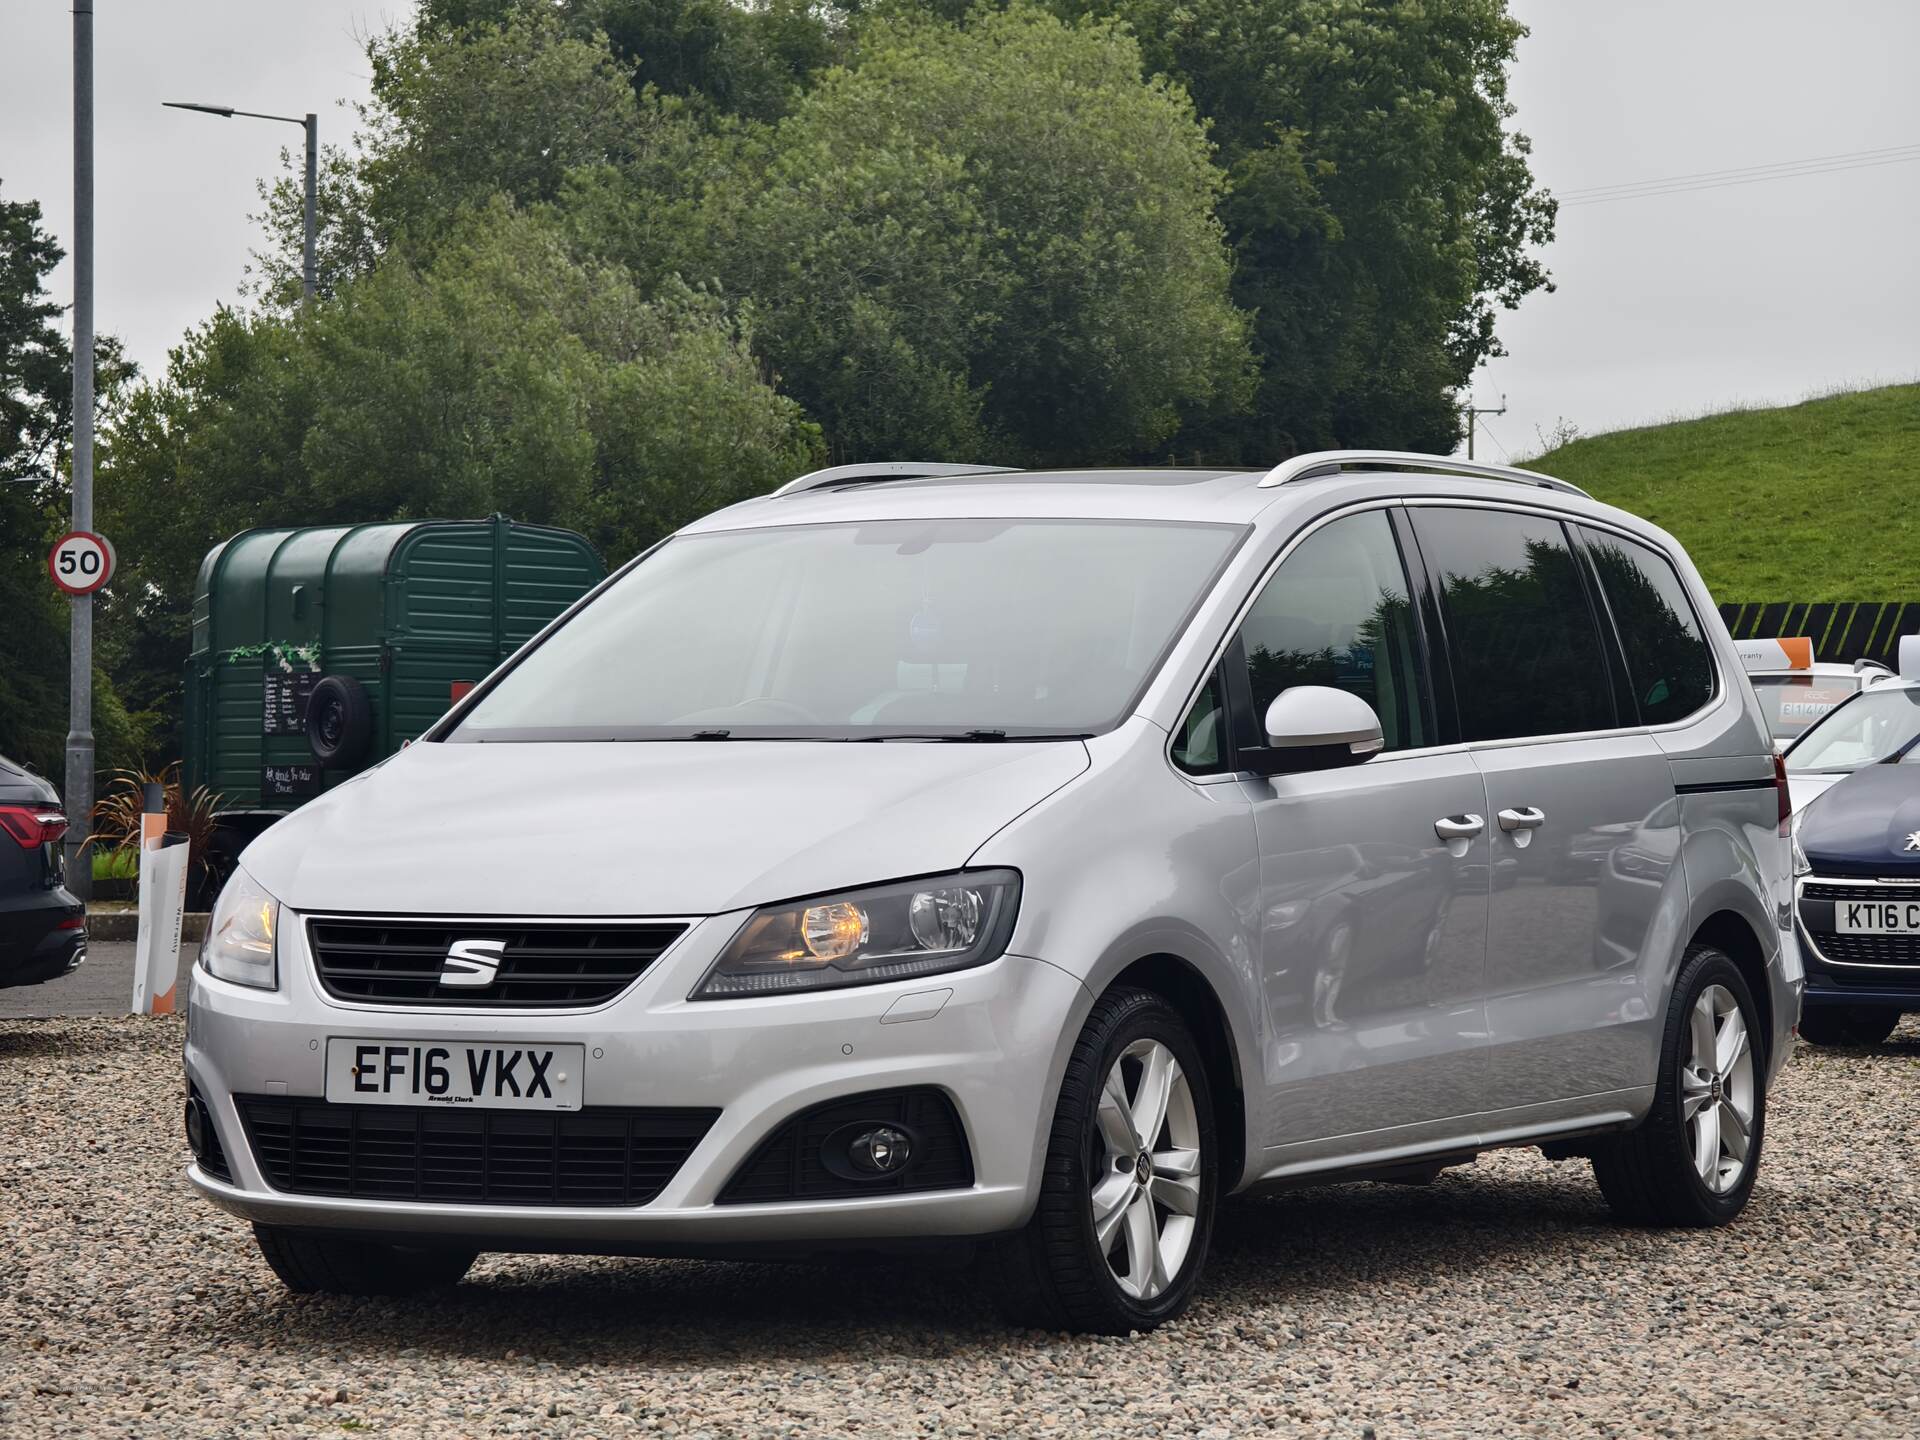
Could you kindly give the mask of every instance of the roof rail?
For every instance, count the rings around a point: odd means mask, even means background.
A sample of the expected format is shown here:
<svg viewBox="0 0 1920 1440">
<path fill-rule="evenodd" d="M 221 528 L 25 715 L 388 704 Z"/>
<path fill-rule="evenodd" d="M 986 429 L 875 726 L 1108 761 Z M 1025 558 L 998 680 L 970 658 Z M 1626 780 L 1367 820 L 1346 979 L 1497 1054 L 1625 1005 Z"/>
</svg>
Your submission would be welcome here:
<svg viewBox="0 0 1920 1440">
<path fill-rule="evenodd" d="M 1275 466 L 1258 481 L 1259 488 L 1275 487 L 1303 479 L 1339 473 L 1345 470 L 1360 468 L 1440 474 L 1521 483 L 1587 497 L 1587 492 L 1568 482 L 1523 468 L 1458 461 L 1450 458 L 1410 452 L 1355 450 L 1329 450 L 1298 455 Z"/>
<path fill-rule="evenodd" d="M 772 493 L 777 497 L 854 481 L 919 478 L 995 473 L 1014 473 L 1014 467 L 940 462 L 899 461 L 846 464 L 813 471 L 790 481 Z"/>
</svg>

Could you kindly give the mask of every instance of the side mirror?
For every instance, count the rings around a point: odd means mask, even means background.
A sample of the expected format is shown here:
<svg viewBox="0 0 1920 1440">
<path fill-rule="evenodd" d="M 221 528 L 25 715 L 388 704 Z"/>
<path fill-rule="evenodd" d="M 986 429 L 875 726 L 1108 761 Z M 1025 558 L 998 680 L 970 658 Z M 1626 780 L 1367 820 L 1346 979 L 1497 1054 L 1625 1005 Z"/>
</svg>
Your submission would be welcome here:
<svg viewBox="0 0 1920 1440">
<path fill-rule="evenodd" d="M 1360 763 L 1384 748 L 1383 726 L 1371 706 L 1351 693 L 1327 686 L 1301 685 L 1288 688 L 1271 702 L 1264 718 L 1267 750 L 1243 755 L 1247 768 L 1263 775 L 1325 769 Z"/>
</svg>

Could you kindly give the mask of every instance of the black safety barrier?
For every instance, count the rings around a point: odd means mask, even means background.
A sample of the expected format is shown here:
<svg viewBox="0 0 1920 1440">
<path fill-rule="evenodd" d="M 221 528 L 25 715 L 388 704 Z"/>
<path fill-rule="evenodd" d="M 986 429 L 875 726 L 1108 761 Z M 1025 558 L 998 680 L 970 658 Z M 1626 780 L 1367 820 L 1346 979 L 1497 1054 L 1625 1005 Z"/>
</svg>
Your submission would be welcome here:
<svg viewBox="0 0 1920 1440">
<path fill-rule="evenodd" d="M 1920 602 L 1863 601 L 1799 603 L 1765 602 L 1720 604 L 1720 613 L 1734 639 L 1809 636 L 1816 660 L 1848 663 L 1864 658 L 1897 669 L 1898 639 L 1905 634 L 1920 634 Z"/>
</svg>

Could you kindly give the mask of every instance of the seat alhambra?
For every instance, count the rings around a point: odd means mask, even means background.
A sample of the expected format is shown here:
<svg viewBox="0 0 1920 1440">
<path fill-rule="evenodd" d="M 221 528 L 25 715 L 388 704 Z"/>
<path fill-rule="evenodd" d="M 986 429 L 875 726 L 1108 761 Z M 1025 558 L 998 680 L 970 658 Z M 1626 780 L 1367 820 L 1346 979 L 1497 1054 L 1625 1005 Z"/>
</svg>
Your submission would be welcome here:
<svg viewBox="0 0 1920 1440">
<path fill-rule="evenodd" d="M 1638 1224 L 1720 1225 L 1744 1208 L 1762 1155 L 1768 1085 L 1788 1056 L 1802 988 L 1790 924 L 1786 789 L 1760 709 L 1700 578 L 1670 535 L 1544 475 L 1422 456 L 1323 451 L 1259 472 L 1177 468 L 1039 473 L 908 462 L 827 469 L 693 523 L 619 571 L 520 650 L 399 756 L 340 784 L 251 843 L 215 908 L 193 987 L 185 1059 L 192 1184 L 252 1226 L 267 1262 L 293 1290 L 395 1293 L 455 1282 L 480 1251 L 732 1256 L 964 1243 L 1019 1321 L 1107 1333 L 1149 1328 L 1181 1312 L 1200 1278 L 1218 1202 L 1235 1192 L 1351 1180 L 1423 1181 L 1497 1146 L 1587 1158 L 1613 1211 Z"/>
</svg>

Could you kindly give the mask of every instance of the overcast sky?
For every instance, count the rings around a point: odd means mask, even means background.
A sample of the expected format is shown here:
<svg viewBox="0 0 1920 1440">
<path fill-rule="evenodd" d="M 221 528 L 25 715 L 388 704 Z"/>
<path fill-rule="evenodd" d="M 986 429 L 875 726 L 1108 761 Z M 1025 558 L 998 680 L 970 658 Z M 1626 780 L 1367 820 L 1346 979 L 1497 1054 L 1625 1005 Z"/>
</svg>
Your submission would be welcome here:
<svg viewBox="0 0 1920 1440">
<path fill-rule="evenodd" d="M 1548 258 L 1559 290 L 1534 297 L 1500 326 L 1510 357 L 1490 365 L 1474 386 L 1479 403 L 1510 407 L 1489 421 L 1483 457 L 1530 454 L 1560 417 L 1588 433 L 1736 404 L 1794 401 L 1817 389 L 1920 378 L 1920 160 L 1565 207 Z M 1909 146 L 1920 157 L 1920 93 L 1911 66 L 1920 49 L 1920 5 L 1911 0 L 1692 0 L 1513 0 L 1531 30 L 1512 80 L 1518 126 L 1534 138 L 1536 174 L 1557 193 L 1764 166 Z M 354 119 L 339 103 L 366 99 L 367 70 L 358 41 L 407 12 L 404 0 L 96 0 L 98 325 L 119 335 L 150 374 L 187 327 L 235 293 L 258 235 L 245 217 L 259 208 L 253 185 L 301 135 L 294 127 L 161 110 L 163 99 L 197 100 L 281 113 L 319 112 L 323 139 L 344 140 Z M 71 235 L 71 20 L 67 0 L 0 0 L 0 196 L 38 199 L 63 245 Z M 64 268 L 55 294 L 70 296 Z"/>
</svg>

